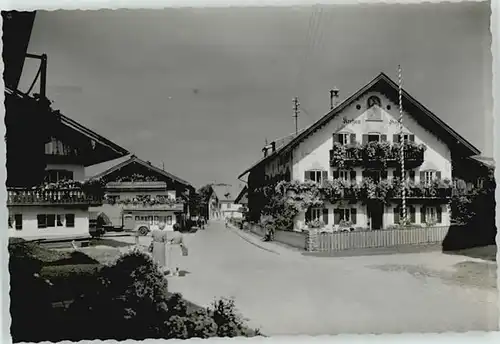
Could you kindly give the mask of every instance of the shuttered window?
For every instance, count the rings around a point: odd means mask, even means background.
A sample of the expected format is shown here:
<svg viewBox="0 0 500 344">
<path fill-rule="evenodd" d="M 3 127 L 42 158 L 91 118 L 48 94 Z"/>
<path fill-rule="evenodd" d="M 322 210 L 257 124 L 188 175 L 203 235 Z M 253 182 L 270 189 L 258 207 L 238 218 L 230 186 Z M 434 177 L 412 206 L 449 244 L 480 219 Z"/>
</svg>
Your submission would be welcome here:
<svg viewBox="0 0 500 344">
<path fill-rule="evenodd" d="M 441 206 L 428 206 L 420 208 L 422 209 L 421 213 L 422 217 L 422 220 L 421 218 L 422 223 L 430 223 L 441 224 L 442 222 L 442 210 Z"/>
<path fill-rule="evenodd" d="M 356 225 L 357 221 L 357 209 L 355 208 L 337 208 L 335 209 L 334 210 L 334 224 L 340 224 L 341 221 L 350 222 L 351 222 Z"/>
<path fill-rule="evenodd" d="M 326 226 L 328 224 L 328 220 L 329 212 L 328 208 L 323 208 L 323 222 Z"/>
<path fill-rule="evenodd" d="M 409 221 L 412 224 L 416 222 L 416 211 L 415 207 L 410 205 L 406 207 L 406 217 Z M 394 224 L 399 224 L 401 219 L 403 218 L 402 206 L 399 206 L 393 209 L 394 215 Z"/>
</svg>

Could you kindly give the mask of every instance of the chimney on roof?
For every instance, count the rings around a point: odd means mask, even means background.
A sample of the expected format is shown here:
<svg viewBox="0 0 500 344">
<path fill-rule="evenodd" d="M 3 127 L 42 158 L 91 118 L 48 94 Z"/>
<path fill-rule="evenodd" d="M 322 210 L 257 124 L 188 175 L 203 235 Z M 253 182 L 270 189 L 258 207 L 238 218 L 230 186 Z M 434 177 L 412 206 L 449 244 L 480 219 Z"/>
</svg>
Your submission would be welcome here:
<svg viewBox="0 0 500 344">
<path fill-rule="evenodd" d="M 276 143 L 274 140 L 272 143 L 271 141 L 271 146 L 273 154 L 276 150 Z"/>
<path fill-rule="evenodd" d="M 335 87 L 334 89 L 330 90 L 330 108 L 331 110 L 338 105 L 339 93 L 339 89 Z"/>
<path fill-rule="evenodd" d="M 262 150 L 262 151 L 264 155 L 264 157 L 267 157 L 268 149 L 268 148 L 266 145 Z"/>
</svg>

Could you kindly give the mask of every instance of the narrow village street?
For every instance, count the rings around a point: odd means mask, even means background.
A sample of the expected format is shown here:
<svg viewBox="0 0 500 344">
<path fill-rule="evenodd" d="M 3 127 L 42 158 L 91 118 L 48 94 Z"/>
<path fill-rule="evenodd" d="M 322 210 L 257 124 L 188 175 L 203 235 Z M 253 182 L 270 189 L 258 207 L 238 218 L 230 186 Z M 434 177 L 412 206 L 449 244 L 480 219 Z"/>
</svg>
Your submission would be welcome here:
<svg viewBox="0 0 500 344">
<path fill-rule="evenodd" d="M 188 271 L 184 277 L 169 278 L 169 291 L 182 293 L 186 299 L 201 306 L 208 306 L 216 297 L 232 297 L 243 316 L 247 318 L 252 326 L 261 328 L 266 335 L 307 334 L 311 335 L 345 333 L 417 332 L 493 330 L 497 323 L 497 293 L 492 286 L 470 283 L 453 277 L 454 266 L 465 263 L 490 264 L 494 272 L 494 264 L 461 256 L 449 256 L 438 252 L 333 258 L 306 257 L 299 252 L 271 243 L 261 243 L 258 238 L 234 228 L 225 228 L 224 223 L 212 221 L 206 230 L 187 235 L 186 242 L 189 247 L 189 257 L 181 257 L 181 270 Z"/>
</svg>

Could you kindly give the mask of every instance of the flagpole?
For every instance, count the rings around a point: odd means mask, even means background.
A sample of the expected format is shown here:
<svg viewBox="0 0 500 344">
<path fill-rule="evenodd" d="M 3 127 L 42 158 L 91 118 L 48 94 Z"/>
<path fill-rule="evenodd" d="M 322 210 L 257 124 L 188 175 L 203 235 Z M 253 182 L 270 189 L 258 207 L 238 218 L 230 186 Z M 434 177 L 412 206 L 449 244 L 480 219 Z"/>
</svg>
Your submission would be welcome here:
<svg viewBox="0 0 500 344">
<path fill-rule="evenodd" d="M 401 192 L 402 196 L 402 218 L 404 224 L 407 218 L 406 209 L 406 203 L 405 180 L 406 182 L 405 173 L 404 145 L 403 126 L 403 117 L 402 94 L 402 70 L 400 65 L 398 65 L 398 76 L 399 106 L 399 110 L 400 114 L 399 119 L 400 141 L 400 160 L 401 166 L 402 188 Z"/>
</svg>

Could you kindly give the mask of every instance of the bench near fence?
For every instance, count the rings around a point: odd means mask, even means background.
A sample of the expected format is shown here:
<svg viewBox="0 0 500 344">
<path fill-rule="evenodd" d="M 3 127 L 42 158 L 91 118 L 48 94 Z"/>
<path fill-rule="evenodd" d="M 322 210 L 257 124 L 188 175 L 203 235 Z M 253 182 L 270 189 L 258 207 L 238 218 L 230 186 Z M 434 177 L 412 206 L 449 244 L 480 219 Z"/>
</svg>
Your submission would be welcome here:
<svg viewBox="0 0 500 344">
<path fill-rule="evenodd" d="M 339 251 L 353 249 L 378 248 L 411 245 L 442 243 L 448 232 L 449 226 L 440 226 L 438 227 L 428 227 L 424 228 L 418 227 L 411 227 L 402 229 L 382 230 L 377 230 L 362 232 L 323 233 L 314 230 L 307 233 L 307 244 L 306 249 L 309 251 L 324 252 Z"/>
</svg>

